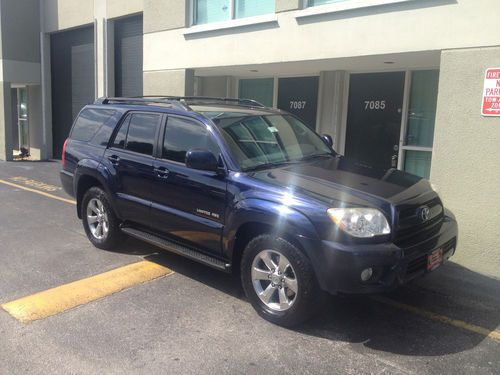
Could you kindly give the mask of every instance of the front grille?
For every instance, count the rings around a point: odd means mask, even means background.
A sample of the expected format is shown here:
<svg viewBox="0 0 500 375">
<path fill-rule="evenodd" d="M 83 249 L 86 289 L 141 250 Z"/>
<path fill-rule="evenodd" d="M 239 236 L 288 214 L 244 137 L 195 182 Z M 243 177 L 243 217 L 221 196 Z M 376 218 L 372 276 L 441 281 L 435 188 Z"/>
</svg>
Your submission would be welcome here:
<svg viewBox="0 0 500 375">
<path fill-rule="evenodd" d="M 409 206 L 405 206 L 398 208 L 398 212 L 396 228 L 395 241 L 397 243 L 405 242 L 418 236 L 427 237 L 434 235 L 439 231 L 444 215 L 444 210 L 440 199 L 436 197 L 436 198 L 421 204 Z M 419 215 L 420 209 L 423 205 L 429 207 L 430 212 L 429 219 L 423 222 Z"/>
<path fill-rule="evenodd" d="M 417 276 L 415 274 L 423 271 L 427 269 L 427 258 L 428 254 L 423 254 L 412 260 L 407 264 L 406 273 L 407 277 L 411 277 L 412 275 Z M 443 256 L 446 260 L 446 255 L 451 249 L 455 248 L 456 244 L 456 237 L 447 242 L 441 247 L 443 250 Z"/>
<path fill-rule="evenodd" d="M 407 276 L 425 269 L 427 265 L 427 255 L 422 255 L 408 263 L 407 268 L 407 272 L 406 270 Z"/>
</svg>

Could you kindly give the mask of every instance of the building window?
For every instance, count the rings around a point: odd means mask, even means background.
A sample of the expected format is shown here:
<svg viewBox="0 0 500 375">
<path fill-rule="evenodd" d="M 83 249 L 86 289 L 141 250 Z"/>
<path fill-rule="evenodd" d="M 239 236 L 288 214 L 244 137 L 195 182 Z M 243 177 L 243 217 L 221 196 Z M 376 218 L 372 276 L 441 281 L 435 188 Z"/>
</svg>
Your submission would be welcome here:
<svg viewBox="0 0 500 375">
<path fill-rule="evenodd" d="M 239 82 L 239 98 L 244 99 L 252 99 L 257 101 L 269 107 L 273 106 L 274 78 L 264 78 L 262 79 L 241 79 Z"/>
<path fill-rule="evenodd" d="M 422 70 L 411 72 L 411 81 L 410 98 L 408 112 L 408 117 L 403 148 L 404 156 L 404 169 L 409 172 L 429 179 L 430 172 L 436 111 L 439 74 L 438 70 Z"/>
<path fill-rule="evenodd" d="M 275 12 L 275 0 L 194 0 L 194 24 L 205 24 L 215 22 L 219 22 L 267 14 Z"/>
</svg>

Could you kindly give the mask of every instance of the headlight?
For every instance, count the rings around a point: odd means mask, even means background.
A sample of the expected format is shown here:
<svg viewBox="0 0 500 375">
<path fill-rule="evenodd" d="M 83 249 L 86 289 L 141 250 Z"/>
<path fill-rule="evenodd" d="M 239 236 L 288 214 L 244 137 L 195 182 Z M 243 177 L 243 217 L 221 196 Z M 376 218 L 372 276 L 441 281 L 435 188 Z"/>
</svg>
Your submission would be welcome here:
<svg viewBox="0 0 500 375">
<path fill-rule="evenodd" d="M 360 238 L 368 238 L 376 236 L 390 234 L 391 232 L 389 225 L 385 216 L 382 212 L 377 209 L 371 208 L 331 208 L 326 211 L 330 217 L 337 225 L 340 229 L 352 236 Z"/>
</svg>

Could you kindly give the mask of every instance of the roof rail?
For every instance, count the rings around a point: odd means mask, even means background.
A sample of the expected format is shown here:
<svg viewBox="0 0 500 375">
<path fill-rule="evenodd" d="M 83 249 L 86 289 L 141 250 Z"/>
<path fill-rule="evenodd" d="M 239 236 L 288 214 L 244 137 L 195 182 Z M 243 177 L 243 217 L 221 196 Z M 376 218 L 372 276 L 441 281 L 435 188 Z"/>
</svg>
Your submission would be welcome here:
<svg viewBox="0 0 500 375">
<path fill-rule="evenodd" d="M 251 99 L 246 99 L 221 97 L 201 96 L 159 96 L 144 96 L 141 98 L 149 98 L 153 97 L 158 98 L 162 98 L 172 100 L 178 100 L 176 101 L 195 103 L 193 102 L 204 103 L 213 103 L 211 102 L 220 103 L 218 102 L 227 103 L 237 103 L 243 105 L 257 107 L 261 107 L 265 108 L 265 105 L 255 100 Z"/>
<path fill-rule="evenodd" d="M 129 104 L 142 104 L 146 103 L 155 104 L 168 104 L 179 109 L 190 111 L 189 104 L 200 103 L 198 104 L 205 103 L 205 104 L 212 103 L 236 103 L 240 105 L 246 106 L 266 108 L 266 106 L 256 100 L 248 99 L 231 98 L 221 97 L 197 96 L 172 96 L 150 95 L 151 96 L 129 97 L 108 97 L 98 98 L 95 102 L 95 104 L 110 104 L 114 103 Z"/>
<path fill-rule="evenodd" d="M 96 99 L 94 103 L 97 104 L 111 104 L 115 103 L 126 104 L 168 104 L 176 108 L 188 111 L 192 110 L 188 105 L 176 99 L 172 99 L 168 97 L 154 96 L 149 97 L 105 97 Z"/>
</svg>

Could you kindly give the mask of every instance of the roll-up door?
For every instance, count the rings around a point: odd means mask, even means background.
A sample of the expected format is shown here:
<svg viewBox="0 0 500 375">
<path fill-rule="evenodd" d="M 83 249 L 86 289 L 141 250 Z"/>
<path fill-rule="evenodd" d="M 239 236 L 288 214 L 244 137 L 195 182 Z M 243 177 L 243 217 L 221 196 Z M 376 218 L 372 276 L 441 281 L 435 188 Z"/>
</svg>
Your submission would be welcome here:
<svg viewBox="0 0 500 375">
<path fill-rule="evenodd" d="M 51 74 L 52 96 L 52 121 L 53 143 L 53 157 L 60 158 L 63 144 L 69 133 L 74 119 L 84 105 L 93 102 L 95 95 L 95 74 L 94 51 L 94 31 L 93 26 L 57 33 L 51 35 Z"/>
<path fill-rule="evenodd" d="M 140 15 L 117 20 L 115 24 L 115 95 L 127 97 L 140 96 L 143 94 L 143 17 Z"/>
</svg>

